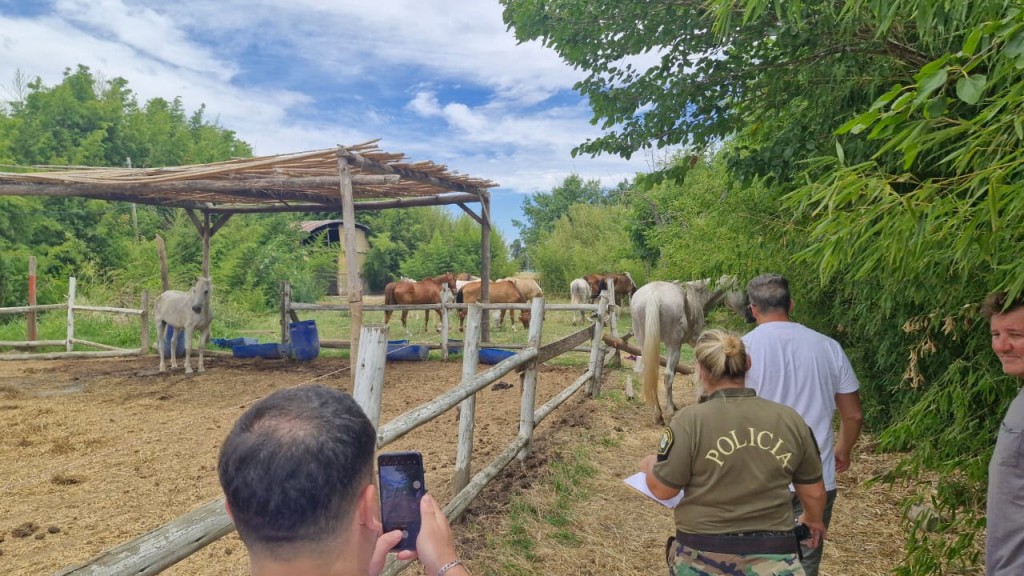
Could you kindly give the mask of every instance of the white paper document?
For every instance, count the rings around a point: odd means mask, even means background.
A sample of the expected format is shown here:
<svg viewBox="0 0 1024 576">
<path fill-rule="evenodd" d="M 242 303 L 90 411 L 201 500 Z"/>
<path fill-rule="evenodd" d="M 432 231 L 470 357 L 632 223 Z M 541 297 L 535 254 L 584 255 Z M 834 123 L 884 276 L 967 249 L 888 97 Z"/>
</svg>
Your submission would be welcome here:
<svg viewBox="0 0 1024 576">
<path fill-rule="evenodd" d="M 646 476 L 645 472 L 637 472 L 637 473 L 623 480 L 629 486 L 653 500 L 669 508 L 675 508 L 683 497 L 683 491 L 673 498 L 666 500 L 656 498 L 647 487 Z"/>
</svg>

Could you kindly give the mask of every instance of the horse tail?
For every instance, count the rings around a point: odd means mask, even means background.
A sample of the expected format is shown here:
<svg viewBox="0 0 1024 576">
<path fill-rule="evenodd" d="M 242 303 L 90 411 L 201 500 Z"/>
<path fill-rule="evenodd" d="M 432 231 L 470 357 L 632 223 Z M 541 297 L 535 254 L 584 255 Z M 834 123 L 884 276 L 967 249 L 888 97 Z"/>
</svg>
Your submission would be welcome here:
<svg viewBox="0 0 1024 576">
<path fill-rule="evenodd" d="M 638 288 L 630 273 L 626 270 L 625 275 L 628 279 L 630 283 L 630 293 L 631 295 L 635 293 Z"/>
<path fill-rule="evenodd" d="M 465 287 L 463 287 L 458 290 L 456 294 L 456 303 L 460 303 L 458 304 L 464 303 L 464 296 L 463 292 Z"/>
<path fill-rule="evenodd" d="M 645 303 L 644 317 L 645 321 L 644 338 L 642 353 L 643 366 L 642 377 L 645 402 L 651 406 L 658 406 L 657 382 L 659 369 L 659 351 L 661 338 L 660 331 L 660 321 L 659 304 L 656 292 L 652 291 Z"/>
<path fill-rule="evenodd" d="M 397 282 L 390 282 L 385 285 L 384 291 L 384 305 L 392 305 L 396 304 L 394 296 L 395 289 Z"/>
</svg>

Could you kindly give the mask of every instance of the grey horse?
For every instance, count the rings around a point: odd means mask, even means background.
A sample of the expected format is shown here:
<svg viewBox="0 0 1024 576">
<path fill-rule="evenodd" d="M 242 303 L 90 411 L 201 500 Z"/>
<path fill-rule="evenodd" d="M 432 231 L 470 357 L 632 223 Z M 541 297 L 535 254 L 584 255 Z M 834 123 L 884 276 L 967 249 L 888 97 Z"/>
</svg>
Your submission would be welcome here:
<svg viewBox="0 0 1024 576">
<path fill-rule="evenodd" d="M 634 371 L 641 376 L 645 401 L 655 409 L 654 422 L 661 425 L 671 418 L 676 408 L 673 401 L 672 386 L 683 342 L 694 345 L 703 328 L 706 314 L 719 303 L 723 303 L 749 321 L 750 317 L 745 293 L 734 276 L 727 275 L 721 277 L 713 288 L 710 279 L 680 283 L 660 281 L 651 282 L 639 288 L 633 296 L 631 304 L 632 329 L 638 340 L 642 355 L 635 364 Z M 659 349 L 662 342 L 666 345 L 667 363 L 664 382 L 667 399 L 666 419 L 663 415 L 658 397 L 657 385 Z"/>
<path fill-rule="evenodd" d="M 165 372 L 165 356 L 164 343 L 166 339 L 166 331 L 169 326 L 174 328 L 170 352 L 172 369 L 177 367 L 176 354 L 177 341 L 184 330 L 185 346 L 186 352 L 184 362 L 186 374 L 193 372 L 190 361 L 191 353 L 192 336 L 195 331 L 200 331 L 198 371 L 204 372 L 204 351 L 210 335 L 210 327 L 213 317 L 210 302 L 212 287 L 209 278 L 199 277 L 192 288 L 186 292 L 175 290 L 167 290 L 157 297 L 155 304 L 155 318 L 157 325 L 158 347 L 160 355 L 159 372 Z"/>
</svg>

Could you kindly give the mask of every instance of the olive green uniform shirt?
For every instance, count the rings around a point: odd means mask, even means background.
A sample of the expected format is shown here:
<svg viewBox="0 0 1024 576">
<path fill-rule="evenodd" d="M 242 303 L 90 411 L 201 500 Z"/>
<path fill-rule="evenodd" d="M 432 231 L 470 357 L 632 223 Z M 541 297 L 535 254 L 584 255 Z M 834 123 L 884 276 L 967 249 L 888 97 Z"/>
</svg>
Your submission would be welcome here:
<svg viewBox="0 0 1024 576">
<path fill-rule="evenodd" d="M 794 528 L 789 483 L 811 484 L 822 480 L 822 467 L 816 442 L 810 429 L 799 414 L 787 406 L 759 398 L 751 389 L 728 388 L 717 391 L 698 404 L 688 406 L 679 411 L 665 430 L 659 450 L 658 461 L 653 468 L 654 476 L 665 485 L 684 490 L 684 497 L 674 512 L 677 531 L 694 534 L 718 534 L 758 531 L 785 531 Z"/>
</svg>

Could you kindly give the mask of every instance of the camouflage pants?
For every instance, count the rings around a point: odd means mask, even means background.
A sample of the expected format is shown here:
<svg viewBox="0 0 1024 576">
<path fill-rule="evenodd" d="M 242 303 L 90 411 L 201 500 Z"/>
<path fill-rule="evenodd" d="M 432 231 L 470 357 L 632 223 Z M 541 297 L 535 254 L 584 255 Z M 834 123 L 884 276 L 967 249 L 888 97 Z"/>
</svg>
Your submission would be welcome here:
<svg viewBox="0 0 1024 576">
<path fill-rule="evenodd" d="M 730 554 L 699 551 L 672 541 L 667 551 L 667 560 L 669 567 L 669 576 L 804 576 L 805 573 L 795 552 L 791 554 Z"/>
</svg>

